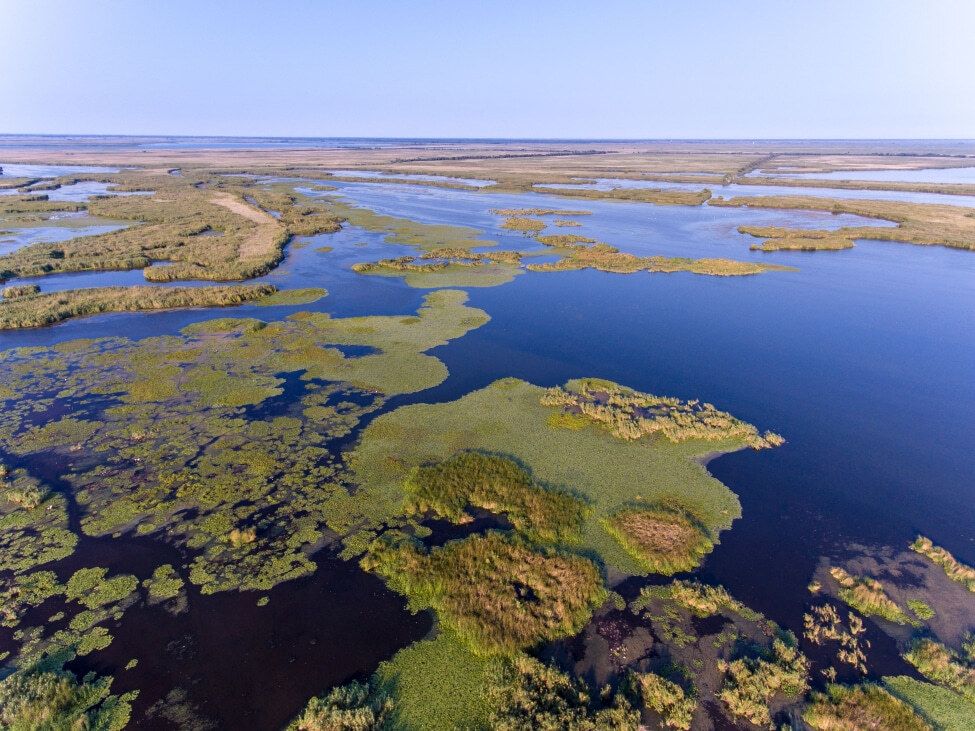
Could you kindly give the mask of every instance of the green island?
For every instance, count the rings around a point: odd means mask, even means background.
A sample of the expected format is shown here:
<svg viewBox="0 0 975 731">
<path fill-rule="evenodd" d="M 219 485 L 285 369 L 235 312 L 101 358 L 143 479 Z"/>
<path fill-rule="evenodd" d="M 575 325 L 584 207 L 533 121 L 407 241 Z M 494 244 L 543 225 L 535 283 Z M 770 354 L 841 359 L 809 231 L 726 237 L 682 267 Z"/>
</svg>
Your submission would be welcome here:
<svg viewBox="0 0 975 731">
<path fill-rule="evenodd" d="M 915 552 L 927 558 L 942 568 L 950 579 L 964 586 L 971 592 L 975 592 L 975 569 L 960 562 L 947 550 L 934 544 L 930 539 L 919 535 L 909 548 Z"/>
<path fill-rule="evenodd" d="M 254 301 L 264 304 L 284 304 L 291 295 L 287 292 L 277 292 L 276 286 L 265 284 L 200 287 L 158 287 L 146 286 L 124 287 L 109 287 L 81 290 L 71 290 L 47 294 L 35 292 L 21 294 L 12 298 L 8 294 L 0 302 L 0 330 L 50 325 L 71 318 L 90 316 L 103 313 L 160 310 L 179 308 L 229 306 Z M 299 304 L 305 303 L 299 298 L 292 303 Z"/>
<path fill-rule="evenodd" d="M 750 196 L 752 197 L 714 198 L 707 203 L 713 206 L 806 210 L 850 214 L 894 222 L 896 226 L 877 226 L 843 227 L 831 232 L 829 239 L 836 244 L 841 237 L 852 243 L 855 239 L 909 243 L 920 245 L 935 245 L 975 251 L 975 218 L 969 208 L 948 205 L 892 201 L 836 199 L 812 196 Z M 788 240 L 808 236 L 808 231 L 801 229 L 787 229 L 788 233 L 781 231 L 776 238 Z M 831 248 L 850 248 L 835 246 Z"/>
<path fill-rule="evenodd" d="M 853 248 L 853 242 L 849 237 L 837 234 L 832 231 L 824 231 L 804 229 L 791 229 L 776 227 L 739 226 L 738 232 L 744 234 L 764 239 L 761 243 L 750 245 L 751 250 L 771 252 L 776 251 L 804 251 L 839 250 Z"/>
</svg>

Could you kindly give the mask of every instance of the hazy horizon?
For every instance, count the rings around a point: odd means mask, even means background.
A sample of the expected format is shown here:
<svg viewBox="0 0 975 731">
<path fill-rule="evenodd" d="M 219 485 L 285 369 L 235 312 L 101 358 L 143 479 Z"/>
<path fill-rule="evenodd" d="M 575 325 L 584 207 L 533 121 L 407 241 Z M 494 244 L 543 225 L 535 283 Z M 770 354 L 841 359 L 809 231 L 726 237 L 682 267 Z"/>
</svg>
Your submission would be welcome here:
<svg viewBox="0 0 975 731">
<path fill-rule="evenodd" d="M 82 4 L 54 0 L 37 5 L 0 1 L 0 20 L 5 30 L 0 62 L 7 71 L 0 79 L 0 129 L 8 133 L 81 135 L 626 140 L 695 139 L 966 139 L 975 127 L 975 47 L 970 41 L 975 5 L 957 0 L 933 4 L 871 1 L 852 5 L 834 0 L 797 6 L 754 0 L 731 6 L 711 1 L 686 7 L 621 0 L 575 6 L 541 1 L 529 10 L 508 1 L 481 7 L 430 0 L 415 3 L 293 2 L 272 8 L 255 2 L 195 4 L 183 0 L 160 6 L 99 0 Z"/>
</svg>

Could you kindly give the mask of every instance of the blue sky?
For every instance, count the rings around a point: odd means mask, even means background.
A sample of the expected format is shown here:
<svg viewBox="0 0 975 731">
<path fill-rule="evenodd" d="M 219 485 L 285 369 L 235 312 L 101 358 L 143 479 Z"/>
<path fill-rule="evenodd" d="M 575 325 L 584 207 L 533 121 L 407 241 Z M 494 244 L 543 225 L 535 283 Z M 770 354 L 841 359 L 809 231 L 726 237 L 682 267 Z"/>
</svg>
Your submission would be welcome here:
<svg viewBox="0 0 975 731">
<path fill-rule="evenodd" d="M 611 138 L 709 137 L 975 137 L 975 3 L 970 0 L 736 1 L 465 2 L 461 0 L 238 1 L 64 0 L 0 0 L 0 132 L 358 136 L 594 137 Z"/>
</svg>

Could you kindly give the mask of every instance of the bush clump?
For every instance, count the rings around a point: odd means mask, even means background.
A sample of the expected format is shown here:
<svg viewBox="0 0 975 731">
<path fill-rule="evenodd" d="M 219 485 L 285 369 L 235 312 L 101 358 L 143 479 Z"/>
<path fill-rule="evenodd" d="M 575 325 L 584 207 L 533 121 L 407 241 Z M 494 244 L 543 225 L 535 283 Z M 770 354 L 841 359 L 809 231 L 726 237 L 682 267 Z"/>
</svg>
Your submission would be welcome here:
<svg viewBox="0 0 975 731">
<path fill-rule="evenodd" d="M 510 459 L 476 452 L 463 452 L 443 462 L 430 466 L 420 466 L 412 470 L 404 485 L 408 495 L 408 512 L 421 514 L 431 511 L 453 522 L 465 522 L 471 518 L 465 510 L 471 506 L 507 515 L 515 529 L 536 540 L 553 541 L 570 537 L 577 533 L 586 507 L 582 501 L 568 494 L 543 488 L 535 484 L 527 472 Z"/>
<path fill-rule="evenodd" d="M 872 729 L 887 731 L 930 731 L 931 727 L 906 703 L 896 698 L 879 686 L 868 683 L 855 686 L 847 686 L 836 684 L 829 685 L 825 693 L 813 693 L 810 704 L 803 713 L 803 719 L 810 727 L 819 731 L 864 731 Z"/>
</svg>

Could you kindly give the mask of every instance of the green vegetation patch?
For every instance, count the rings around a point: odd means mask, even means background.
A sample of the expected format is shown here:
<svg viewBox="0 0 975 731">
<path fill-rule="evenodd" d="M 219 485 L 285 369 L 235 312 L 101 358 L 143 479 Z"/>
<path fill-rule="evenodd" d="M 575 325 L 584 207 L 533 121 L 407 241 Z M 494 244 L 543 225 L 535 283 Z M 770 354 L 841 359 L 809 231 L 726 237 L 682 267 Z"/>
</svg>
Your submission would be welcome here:
<svg viewBox="0 0 975 731">
<path fill-rule="evenodd" d="M 606 518 L 607 529 L 641 565 L 647 572 L 668 575 L 691 570 L 697 566 L 703 557 L 713 549 L 713 543 L 703 529 L 696 522 L 680 511 L 662 509 L 628 508 Z"/>
<path fill-rule="evenodd" d="M 864 729 L 883 729 L 887 731 L 930 731 L 931 727 L 908 704 L 892 695 L 878 685 L 868 683 L 854 686 L 830 684 L 824 693 L 813 693 L 810 703 L 803 713 L 803 719 L 811 728 L 823 731 L 860 731 Z"/>
<path fill-rule="evenodd" d="M 837 594 L 839 598 L 855 609 L 866 615 L 878 616 L 891 622 L 904 625 L 917 624 L 917 621 L 908 616 L 885 591 L 882 584 L 875 579 L 868 577 L 860 577 L 851 575 L 841 567 L 832 566 L 829 573 L 839 588 Z"/>
<path fill-rule="evenodd" d="M 585 683 L 535 659 L 524 655 L 497 662 L 492 669 L 492 679 L 487 693 L 492 709 L 490 728 L 505 731 L 516 731 L 522 729 L 556 729 L 568 731 L 597 731 L 601 729 L 612 729 L 616 731 L 637 731 L 640 725 L 640 714 L 622 694 L 616 694 L 607 699 L 594 698 Z"/>
<path fill-rule="evenodd" d="M 526 471 L 510 459 L 473 452 L 463 452 L 441 463 L 414 467 L 404 484 L 408 497 L 408 512 L 421 515 L 430 512 L 454 522 L 465 522 L 471 519 L 466 509 L 471 506 L 506 515 L 515 529 L 536 541 L 554 541 L 571 539 L 577 535 L 586 509 L 586 504 L 574 496 L 555 490 L 548 490 L 535 484 Z"/>
<path fill-rule="evenodd" d="M 0 681 L 0 726 L 10 731 L 82 731 L 120 731 L 128 724 L 135 693 L 118 696 L 110 694 L 111 679 L 87 676 L 81 681 L 69 671 L 40 667 L 16 672 Z"/>
<path fill-rule="evenodd" d="M 975 727 L 975 705 L 951 690 L 906 676 L 896 676 L 883 679 L 888 690 L 894 695 L 910 704 L 939 731 L 969 731 Z"/>
<path fill-rule="evenodd" d="M 487 728 L 490 710 L 485 695 L 485 688 L 488 682 L 488 669 L 492 661 L 471 652 L 467 646 L 448 632 L 439 634 L 436 638 L 420 641 L 400 651 L 390 660 L 381 664 L 376 674 L 380 690 L 395 700 L 390 713 L 391 727 L 414 730 L 435 731 Z"/>
<path fill-rule="evenodd" d="M 347 685 L 334 688 L 323 696 L 312 698 L 302 713 L 287 727 L 287 731 L 366 731 L 385 728 L 392 704 L 384 694 L 378 693 L 368 684 L 353 681 Z"/>
<path fill-rule="evenodd" d="M 147 591 L 150 603 L 162 602 L 177 597 L 183 591 L 184 583 L 171 564 L 164 564 L 155 569 L 151 578 L 143 581 L 142 585 Z"/>
<path fill-rule="evenodd" d="M 362 560 L 362 566 L 383 576 L 392 588 L 407 596 L 413 610 L 434 607 L 442 624 L 465 642 L 478 654 L 508 653 L 579 632 L 606 596 L 598 569 L 592 562 L 584 558 L 548 550 L 537 550 L 520 541 L 492 532 L 445 544 L 425 554 L 411 541 L 391 542 L 379 539 Z"/>
<path fill-rule="evenodd" d="M 52 325 L 70 318 L 84 317 L 109 312 L 146 311 L 193 307 L 213 307 L 234 305 L 263 298 L 273 299 L 276 287 L 265 284 L 206 287 L 153 287 L 149 286 L 111 287 L 62 291 L 46 294 L 35 293 L 0 300 L 0 330 Z"/>
<path fill-rule="evenodd" d="M 963 658 L 946 646 L 934 640 L 925 638 L 915 642 L 904 655 L 905 659 L 913 665 L 926 678 L 959 694 L 971 702 L 975 703 L 975 668 L 970 647 L 965 649 L 967 657 Z"/>
<path fill-rule="evenodd" d="M 0 356 L 0 373 L 12 396 L 0 413 L 0 449 L 19 458 L 72 456 L 63 477 L 79 507 L 81 529 L 90 536 L 127 532 L 158 535 L 193 552 L 189 578 L 206 592 L 240 588 L 267 589 L 283 581 L 313 572 L 315 565 L 308 555 L 321 544 L 327 527 L 345 532 L 349 525 L 369 521 L 356 498 L 341 461 L 328 442 L 348 435 L 363 416 L 381 406 L 387 395 L 430 388 L 448 375 L 442 362 L 424 352 L 487 322 L 484 312 L 465 306 L 466 294 L 446 289 L 429 295 L 416 315 L 337 318 L 321 313 L 299 313 L 279 322 L 250 319 L 209 320 L 186 327 L 183 334 L 132 341 L 124 338 L 72 341 L 52 347 L 5 351 Z M 5 480 L 0 518 L 8 529 L 0 537 L 12 567 L 28 571 L 39 559 L 64 557 L 74 546 L 74 536 L 68 531 L 63 499 L 14 474 Z M 299 374 L 303 392 L 286 414 L 252 415 L 246 411 L 281 393 L 284 373 Z M 369 354 L 347 358 L 336 346 L 369 346 Z M 93 398 L 103 403 L 97 412 L 78 418 Z"/>
<path fill-rule="evenodd" d="M 975 569 L 960 562 L 947 550 L 934 544 L 930 539 L 919 535 L 911 545 L 912 550 L 927 558 L 942 568 L 950 579 L 964 586 L 970 591 L 975 592 Z"/>
<path fill-rule="evenodd" d="M 757 725 L 768 726 L 772 723 L 768 705 L 778 694 L 787 698 L 795 698 L 807 691 L 809 662 L 788 638 L 777 637 L 773 642 L 770 652 L 754 657 L 746 657 L 731 661 L 719 661 L 719 669 L 727 674 L 724 685 L 718 696 L 733 716 L 744 719 Z"/>
<path fill-rule="evenodd" d="M 604 519 L 638 503 L 678 509 L 696 517 L 711 541 L 741 513 L 736 496 L 708 473 L 697 460 L 703 455 L 736 450 L 755 442 L 757 430 L 737 426 L 719 439 L 713 431 L 702 431 L 708 438 L 688 438 L 675 442 L 660 438 L 622 439 L 600 424 L 592 423 L 580 429 L 552 428 L 549 419 L 563 408 L 545 405 L 547 390 L 516 379 L 504 379 L 449 403 L 410 405 L 381 416 L 370 423 L 350 460 L 360 487 L 356 496 L 361 505 L 371 507 L 376 523 L 402 513 L 406 495 L 403 486 L 415 468 L 442 462 L 467 449 L 506 457 L 525 467 L 538 484 L 577 495 L 592 507 L 583 521 L 580 550 L 588 550 L 624 572 L 638 574 L 646 571 L 608 531 Z"/>
<path fill-rule="evenodd" d="M 697 706 L 697 702 L 693 695 L 688 693 L 682 686 L 652 672 L 635 673 L 634 677 L 644 706 L 659 716 L 662 724 L 665 728 L 689 731 Z"/>
<path fill-rule="evenodd" d="M 324 297 L 328 294 L 326 290 L 322 288 L 304 288 L 300 289 L 292 289 L 277 291 L 273 293 L 256 300 L 255 304 L 259 306 L 298 305 L 309 304 L 315 302 Z"/>
</svg>

